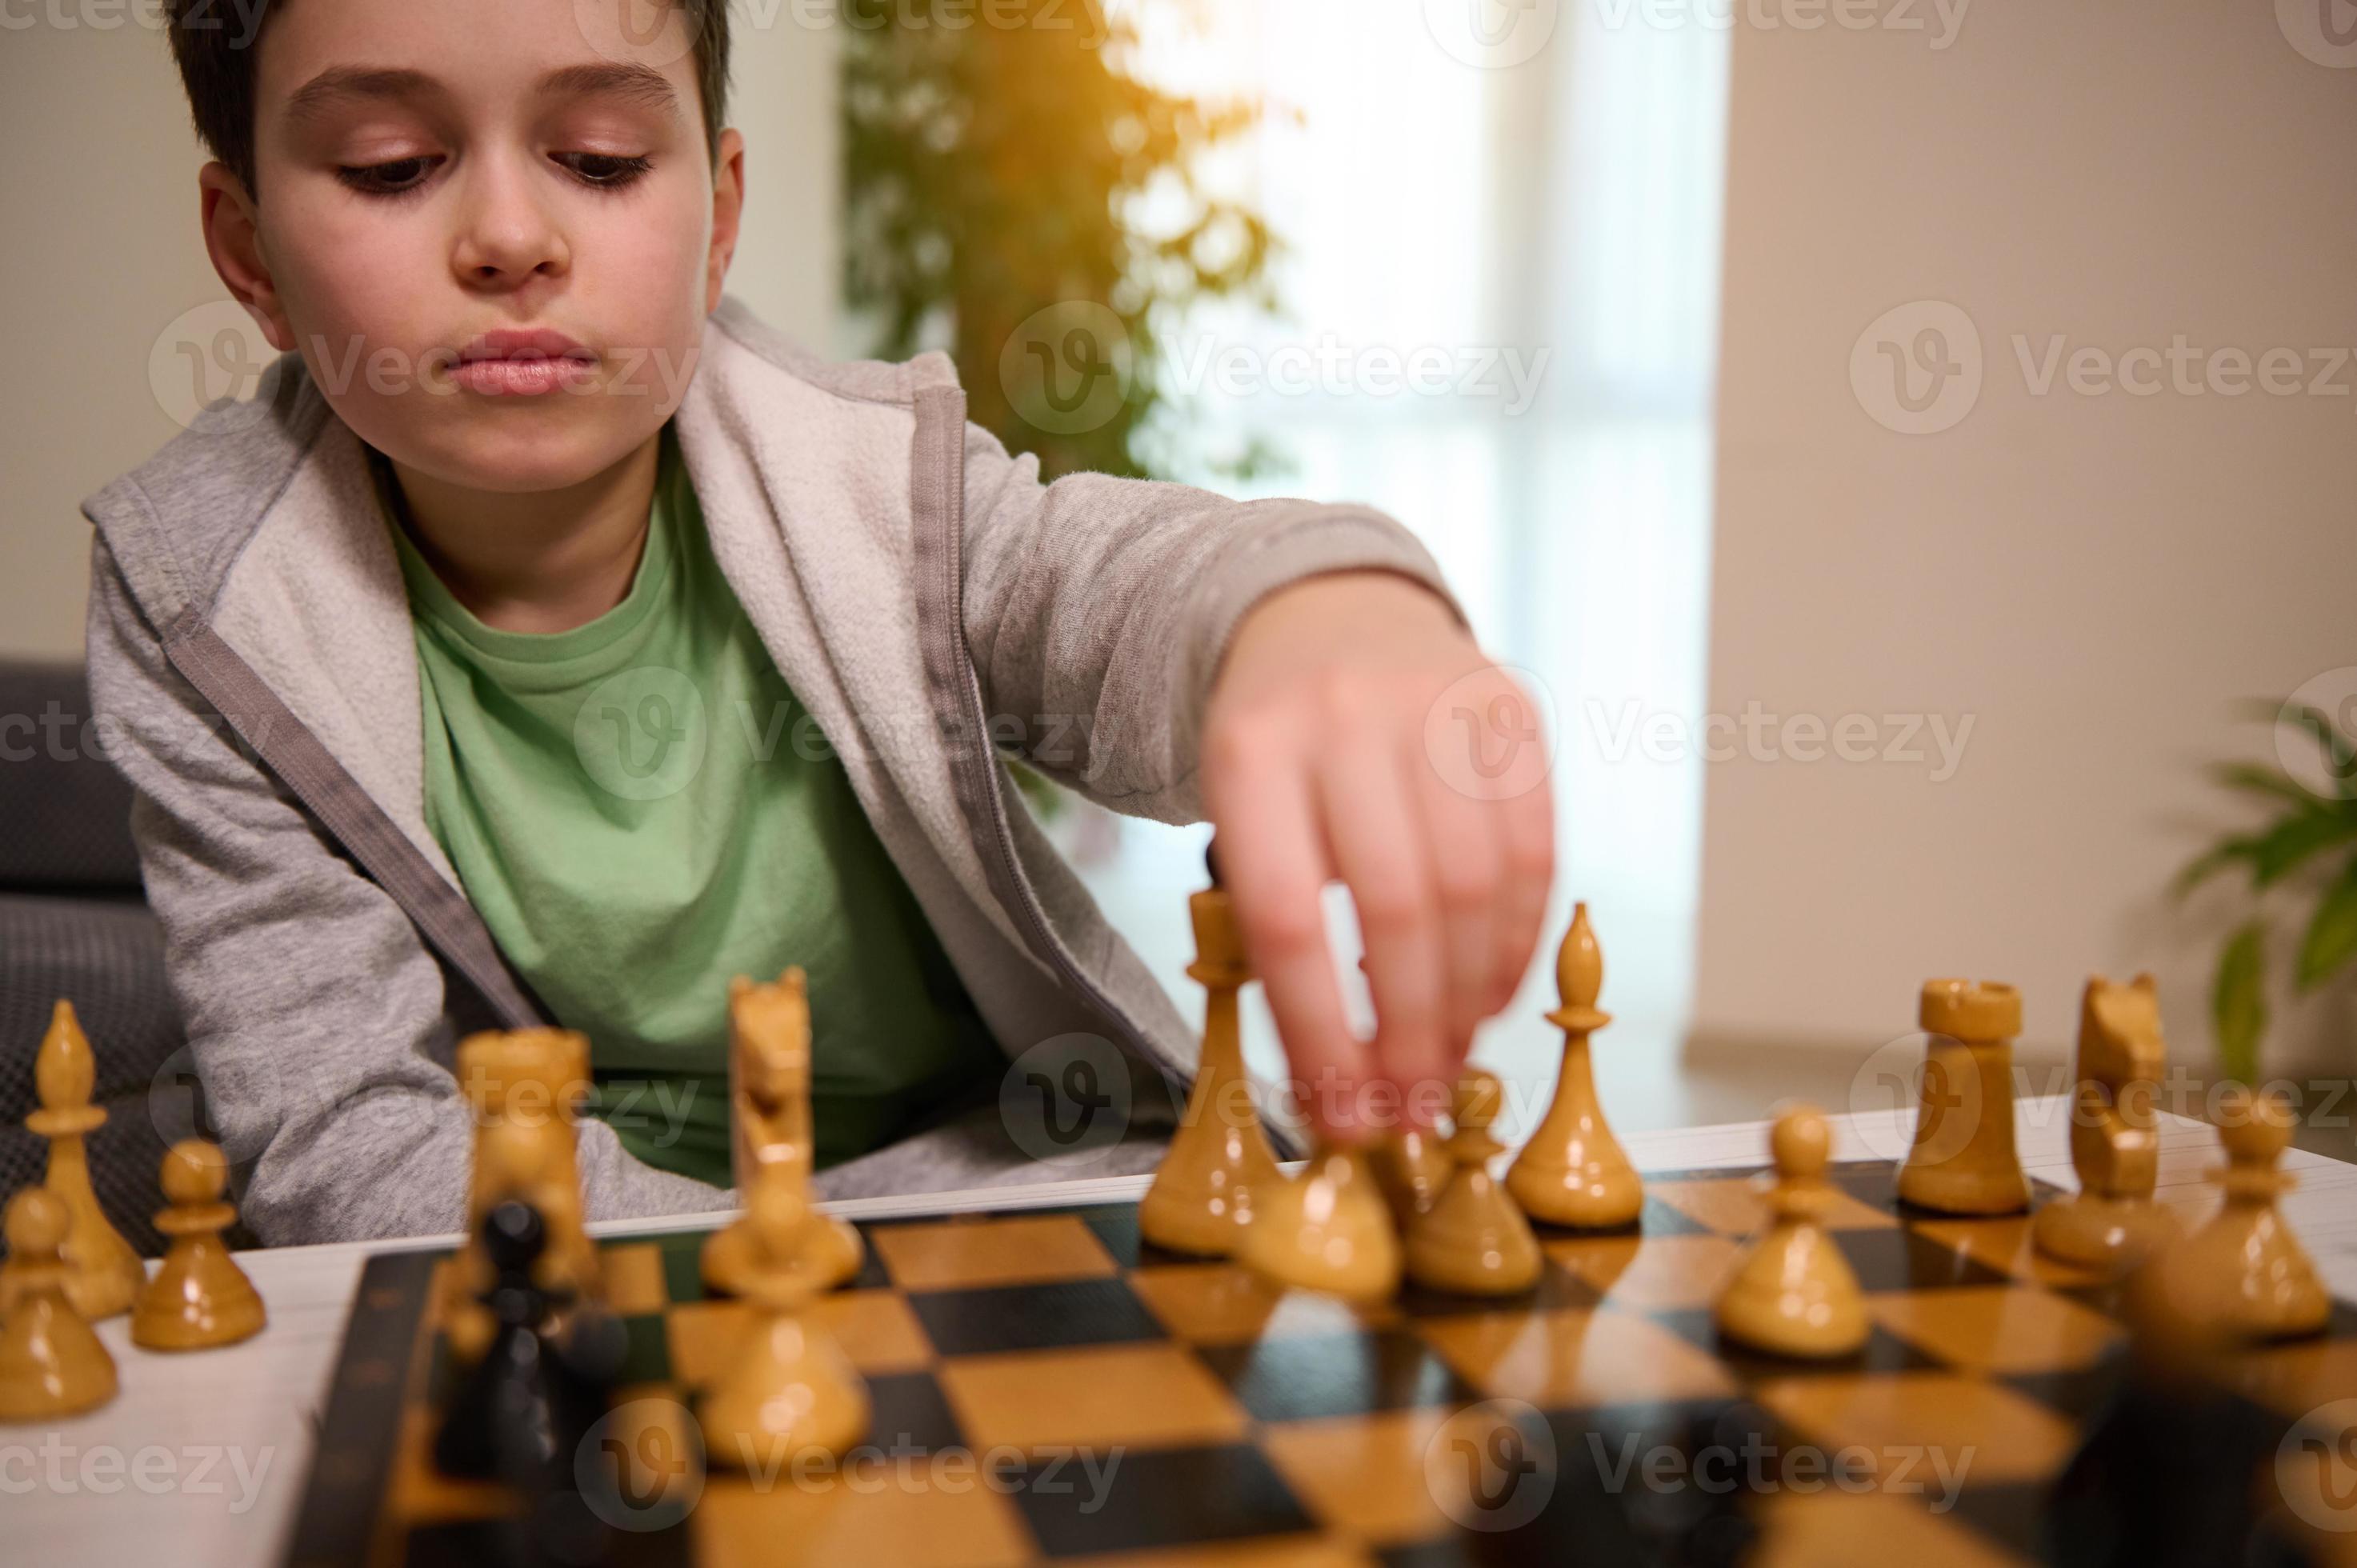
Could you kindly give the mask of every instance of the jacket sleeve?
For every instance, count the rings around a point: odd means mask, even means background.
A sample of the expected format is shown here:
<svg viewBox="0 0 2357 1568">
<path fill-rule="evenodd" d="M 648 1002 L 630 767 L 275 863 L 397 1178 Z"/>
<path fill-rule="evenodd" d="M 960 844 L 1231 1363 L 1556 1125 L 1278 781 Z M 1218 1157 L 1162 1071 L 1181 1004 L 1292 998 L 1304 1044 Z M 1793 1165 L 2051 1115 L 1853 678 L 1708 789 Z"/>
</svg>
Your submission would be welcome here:
<svg viewBox="0 0 2357 1568">
<path fill-rule="evenodd" d="M 990 433 L 969 424 L 964 452 L 963 620 L 994 741 L 1053 779 L 1114 811 L 1178 823 L 1201 817 L 1196 758 L 1202 714 L 1222 651 L 1243 614 L 1268 593 L 1309 575 L 1351 569 L 1392 570 L 1430 587 L 1467 621 L 1428 551 L 1403 524 L 1371 508 L 1279 499 L 1242 503 L 1180 484 L 1078 473 L 1042 486 L 1034 456 L 1012 457 Z"/>
<path fill-rule="evenodd" d="M 455 1232 L 463 1227 L 472 1155 L 473 1121 L 450 1067 L 455 1039 L 443 968 L 394 900 L 335 848 L 324 831 L 168 661 L 102 538 L 94 548 L 86 646 L 94 713 L 107 757 L 135 788 L 133 822 L 148 901 L 163 927 L 169 985 L 179 1008 L 209 1112 L 239 1181 L 242 1217 L 271 1245 Z M 585 1211 L 593 1219 L 713 1210 L 731 1206 L 727 1193 L 637 1162 L 606 1124 L 589 1119 L 579 1129 Z"/>
</svg>

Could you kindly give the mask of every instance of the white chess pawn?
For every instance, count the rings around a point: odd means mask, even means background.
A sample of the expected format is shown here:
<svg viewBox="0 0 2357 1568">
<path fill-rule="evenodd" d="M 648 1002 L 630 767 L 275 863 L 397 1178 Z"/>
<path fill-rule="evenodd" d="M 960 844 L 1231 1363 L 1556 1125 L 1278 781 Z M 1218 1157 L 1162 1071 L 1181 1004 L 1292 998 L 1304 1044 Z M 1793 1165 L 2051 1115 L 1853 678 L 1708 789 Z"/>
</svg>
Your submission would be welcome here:
<svg viewBox="0 0 2357 1568">
<path fill-rule="evenodd" d="M 1871 1331 L 1857 1278 L 1818 1218 L 1835 1196 L 1824 1178 L 1830 1154 L 1830 1133 L 1824 1115 L 1813 1107 L 1794 1106 L 1777 1117 L 1770 1137 L 1775 1173 L 1760 1178 L 1773 1219 L 1769 1229 L 1743 1257 L 1715 1308 L 1718 1328 L 1727 1338 L 1749 1348 L 1782 1356 L 1814 1359 L 1845 1357 L 1863 1346 Z"/>
</svg>

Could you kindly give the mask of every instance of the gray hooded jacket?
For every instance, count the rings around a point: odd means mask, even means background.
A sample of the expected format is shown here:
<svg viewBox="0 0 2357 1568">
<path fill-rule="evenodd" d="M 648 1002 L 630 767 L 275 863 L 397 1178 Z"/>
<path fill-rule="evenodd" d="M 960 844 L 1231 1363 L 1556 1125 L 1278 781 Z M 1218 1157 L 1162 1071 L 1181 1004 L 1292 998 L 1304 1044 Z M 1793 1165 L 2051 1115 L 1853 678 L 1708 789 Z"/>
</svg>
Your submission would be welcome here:
<svg viewBox="0 0 2357 1568">
<path fill-rule="evenodd" d="M 1013 795 L 1002 752 L 1114 810 L 1174 822 L 1198 819 L 1197 732 L 1216 663 L 1237 618 L 1270 590 L 1314 573 L 1380 567 L 1446 590 L 1429 553 L 1399 524 L 1370 510 L 1280 499 L 1241 504 L 1183 486 L 1076 474 L 1050 485 L 966 419 L 949 360 L 827 365 L 804 355 L 730 298 L 710 317 L 675 428 L 719 564 L 782 674 L 844 762 L 866 811 L 1010 1059 L 1010 1108 L 1089 1056 L 1125 1072 L 1132 1128 L 1079 1159 L 1040 1165 L 1041 1144 L 992 1106 L 827 1172 L 833 1196 L 931 1190 L 1141 1169 L 1191 1075 L 1191 1030 Z M 218 402 L 152 458 L 83 503 L 95 530 L 87 649 L 99 736 L 137 792 L 134 832 L 209 1112 L 233 1163 L 247 1223 L 271 1244 L 453 1232 L 462 1224 L 473 1131 L 450 1064 L 460 1033 L 548 1022 L 499 951 L 425 822 L 419 679 L 405 591 L 358 440 L 290 353 L 252 403 Z M 594 1121 L 579 1140 L 585 1201 L 591 1219 L 717 1210 L 731 1195 L 640 1163 Z"/>
</svg>

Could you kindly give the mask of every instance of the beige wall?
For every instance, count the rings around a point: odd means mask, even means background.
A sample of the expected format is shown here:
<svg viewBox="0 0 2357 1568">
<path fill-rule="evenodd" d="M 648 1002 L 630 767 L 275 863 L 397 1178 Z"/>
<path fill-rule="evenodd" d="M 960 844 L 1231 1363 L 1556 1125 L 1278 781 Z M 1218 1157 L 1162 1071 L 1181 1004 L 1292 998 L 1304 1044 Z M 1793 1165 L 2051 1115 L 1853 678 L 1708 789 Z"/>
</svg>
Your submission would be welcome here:
<svg viewBox="0 0 2357 1568">
<path fill-rule="evenodd" d="M 1733 60 L 1710 696 L 1716 713 L 1934 714 L 1974 723 L 1953 777 L 1934 782 L 1932 764 L 1736 759 L 1707 764 L 1695 1040 L 1779 1038 L 1854 1051 L 1910 1030 L 1919 980 L 1959 971 L 2024 984 L 2031 1043 L 2057 1050 L 2069 1039 L 2085 972 L 2157 967 L 2178 1057 L 2208 1057 L 2208 968 L 2235 900 L 2221 895 L 2172 912 L 2161 888 L 2224 813 L 2198 769 L 2202 758 L 2271 748 L 2264 730 L 2228 716 L 2237 698 L 2280 694 L 2357 656 L 2357 369 L 2341 364 L 2334 396 L 2091 393 L 2030 391 L 2013 340 L 2021 334 L 2038 369 L 2054 336 L 2119 357 L 2136 346 L 2345 350 L 2357 344 L 2357 211 L 2342 152 L 2357 144 L 2357 70 L 2314 65 L 2291 48 L 2268 5 L 1981 0 L 1944 51 L 1920 32 L 1738 29 Z M 1979 337 L 1984 380 L 1971 412 L 1939 434 L 1899 435 L 1868 415 L 1867 400 L 1897 418 L 1887 368 L 1869 342 L 1864 401 L 1851 381 L 1852 345 L 1885 310 L 1928 299 L 1961 306 Z M 2352 1066 L 2348 988 L 2300 1010 L 2276 1041 L 2278 1063 L 2319 1055 Z M 1922 312 L 1894 335 L 1911 349 Z"/>
<path fill-rule="evenodd" d="M 89 532 L 77 509 L 81 499 L 153 452 L 178 429 L 149 388 L 148 359 L 160 333 L 189 308 L 226 297 L 206 258 L 198 231 L 194 172 L 202 160 L 165 39 L 137 26 L 66 27 L 43 24 L 0 32 L 0 136 L 14 153 L 0 167 L 0 311 L 11 369 L 0 387 L 0 655 L 80 656 Z M 770 28 L 739 27 L 734 70 L 737 123 L 748 138 L 747 231 L 730 286 L 771 320 L 823 346 L 834 329 L 836 258 L 834 35 L 792 26 L 788 6 Z M 112 20 L 124 7 L 78 8 Z M 45 18 L 70 6 L 26 11 Z"/>
</svg>

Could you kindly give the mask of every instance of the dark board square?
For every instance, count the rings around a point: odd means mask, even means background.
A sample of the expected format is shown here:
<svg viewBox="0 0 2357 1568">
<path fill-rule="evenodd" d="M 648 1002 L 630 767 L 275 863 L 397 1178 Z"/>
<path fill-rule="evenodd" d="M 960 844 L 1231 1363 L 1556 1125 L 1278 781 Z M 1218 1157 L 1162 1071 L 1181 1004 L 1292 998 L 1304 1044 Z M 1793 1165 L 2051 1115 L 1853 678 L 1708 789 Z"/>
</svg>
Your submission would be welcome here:
<svg viewBox="0 0 2357 1568">
<path fill-rule="evenodd" d="M 1066 1557 L 1183 1545 L 1308 1530 L 1316 1525 L 1260 1451 L 1249 1444 L 1162 1450 L 1131 1450 L 1101 1455 L 1095 1479 L 1074 1460 L 1028 1466 L 1014 1497 L 1045 1554 Z"/>
<path fill-rule="evenodd" d="M 1417 1337 L 1401 1330 L 1378 1330 L 1366 1333 L 1281 1337 L 1253 1343 L 1200 1348 L 1198 1354 L 1254 1418 L 1267 1423 L 1357 1414 L 1434 1405 L 1469 1403 L 1479 1398 Z"/>
<path fill-rule="evenodd" d="M 1138 1267 L 1144 1244 L 1140 1234 L 1136 1207 L 1132 1204 L 1092 1206 L 1079 1210 L 1080 1216 L 1104 1246 L 1117 1266 L 1126 1269 Z"/>
<path fill-rule="evenodd" d="M 1478 1561 L 1465 1538 L 1460 1535 L 1451 1535 L 1431 1540 L 1391 1547 L 1375 1554 L 1374 1561 L 1383 1568 L 1471 1568 Z"/>
<path fill-rule="evenodd" d="M 1948 1510 L 1953 1519 L 2026 1558 L 2047 1561 L 2049 1544 L 2044 1538 L 2044 1525 L 2050 1505 L 2050 1486 L 2035 1482 L 1972 1484 L 1968 1477 Z M 1926 1477 L 1925 1495 L 1920 1499 L 1929 1508 L 1942 1501 L 1942 1487 L 1936 1477 Z"/>
<path fill-rule="evenodd" d="M 708 1295 L 701 1275 L 701 1254 L 705 1235 L 680 1233 L 654 1238 L 660 1255 L 667 1301 L 675 1305 L 702 1301 Z"/>
<path fill-rule="evenodd" d="M 1655 1322 L 1721 1359 L 1738 1379 L 1748 1382 L 1770 1378 L 1804 1377 L 1818 1374 L 1855 1374 L 1943 1369 L 1943 1364 L 1875 1324 L 1864 1347 L 1851 1357 L 1822 1360 L 1784 1358 L 1753 1350 L 1721 1337 L 1710 1308 L 1692 1308 L 1646 1314 Z"/>
<path fill-rule="evenodd" d="M 924 1454 L 963 1448 L 964 1435 L 938 1382 L 929 1372 L 917 1372 L 867 1375 L 866 1380 L 872 1409 L 867 1444 L 891 1453 L 914 1448 Z"/>
<path fill-rule="evenodd" d="M 941 1292 L 910 1293 L 907 1299 L 939 1354 L 950 1356 L 1153 1340 L 1168 1337 L 1157 1322 L 1121 1278 L 1113 1278 Z"/>
<path fill-rule="evenodd" d="M 623 1317 L 620 1321 L 627 1337 L 627 1348 L 618 1381 L 625 1385 L 669 1380 L 672 1375 L 666 1319 L 659 1314 Z"/>
<path fill-rule="evenodd" d="M 2120 1352 L 2087 1367 L 2061 1370 L 2007 1375 L 1999 1381 L 2082 1424 L 2112 1398 L 2126 1374 L 2126 1356 Z"/>
<path fill-rule="evenodd" d="M 1550 1260 L 1544 1264 L 1539 1281 L 1530 1289 L 1511 1296 L 1470 1295 L 1434 1289 L 1411 1281 L 1404 1282 L 1392 1305 L 1406 1318 L 1419 1320 L 1461 1316 L 1595 1306 L 1604 1298 L 1595 1287 Z"/>
<path fill-rule="evenodd" d="M 1865 1204 L 1887 1213 L 1897 1213 L 1898 1204 L 1896 1186 L 1898 1165 L 1889 1161 L 1864 1161 L 1837 1164 L 1828 1167 L 1827 1179 L 1837 1189 Z"/>
<path fill-rule="evenodd" d="M 502 1568 L 536 1560 L 533 1535 L 522 1520 L 477 1520 L 421 1524 L 407 1534 L 404 1561 L 404 1568 Z M 694 1557 L 690 1529 L 683 1525 L 662 1530 L 645 1531 L 608 1530 L 588 1558 L 609 1568 L 693 1568 Z"/>
<path fill-rule="evenodd" d="M 1845 1230 L 1830 1232 L 1867 1293 L 1907 1291 L 1974 1285 L 2001 1285 L 2008 1283 L 2004 1274 L 1903 1227 L 1887 1230 Z"/>
</svg>

